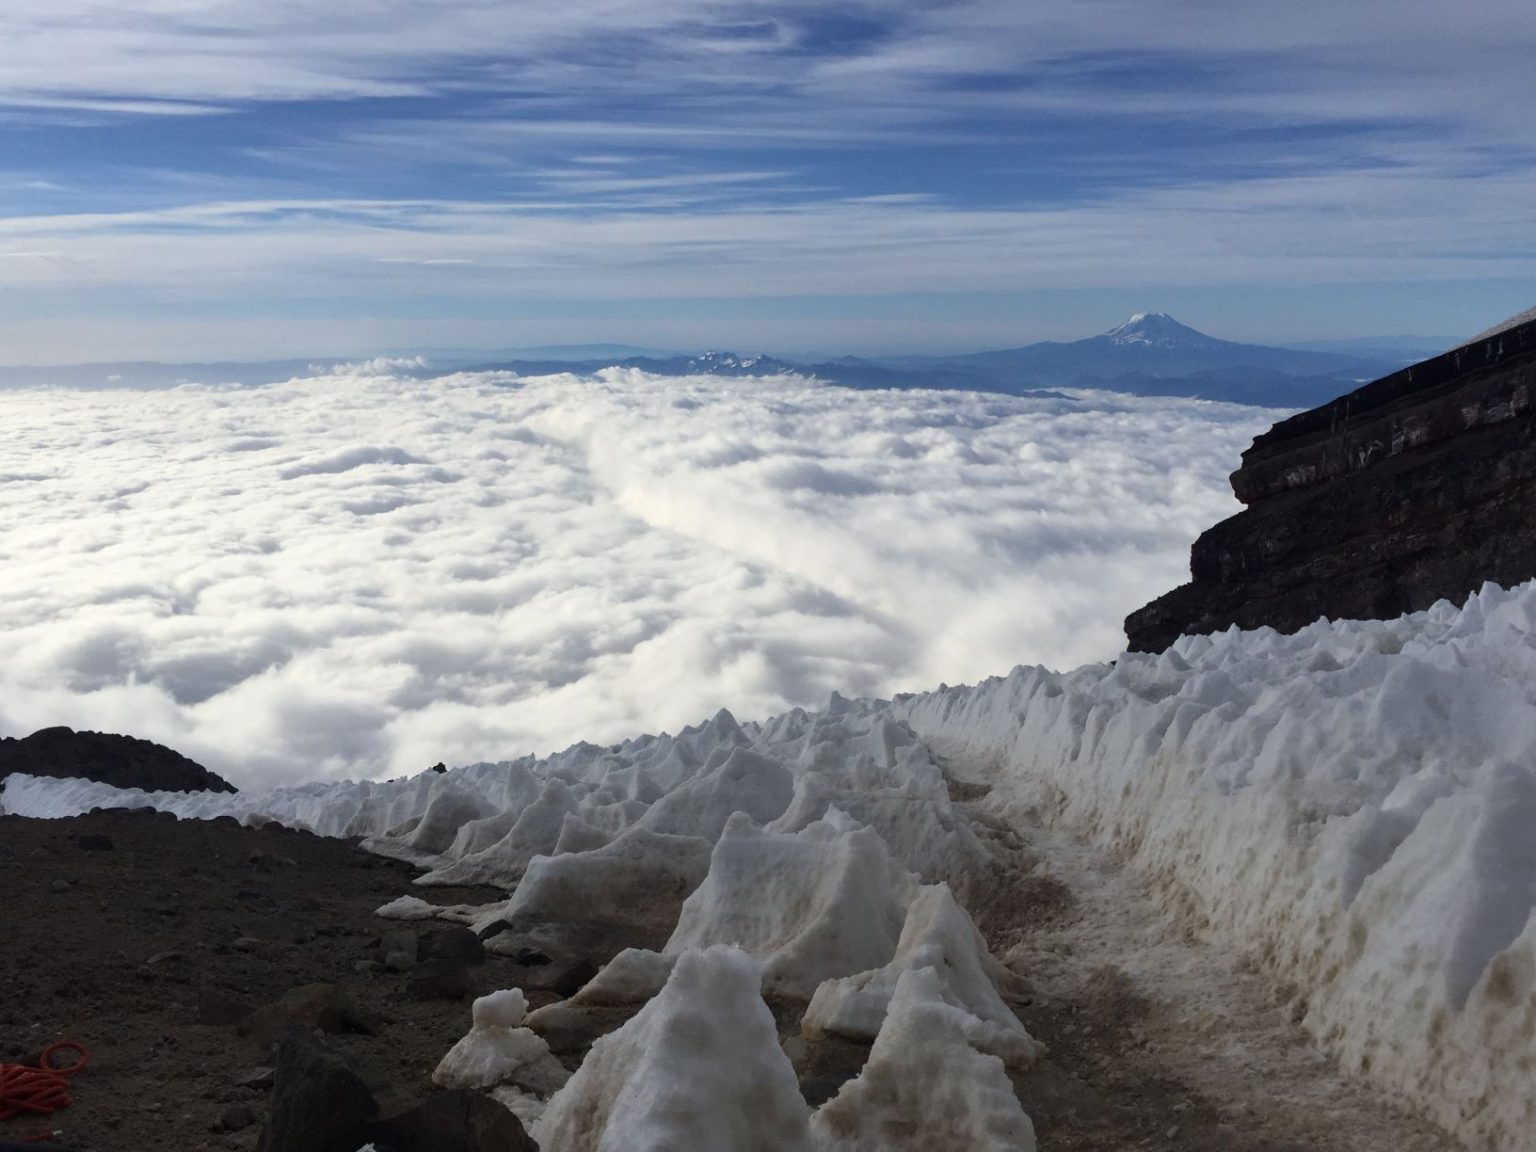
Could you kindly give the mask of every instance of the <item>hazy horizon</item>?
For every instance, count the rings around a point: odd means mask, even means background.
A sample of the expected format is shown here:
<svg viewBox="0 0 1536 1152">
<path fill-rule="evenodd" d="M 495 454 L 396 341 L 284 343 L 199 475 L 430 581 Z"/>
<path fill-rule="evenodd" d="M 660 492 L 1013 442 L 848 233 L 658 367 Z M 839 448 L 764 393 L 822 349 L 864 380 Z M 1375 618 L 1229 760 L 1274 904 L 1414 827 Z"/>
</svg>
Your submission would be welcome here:
<svg viewBox="0 0 1536 1152">
<path fill-rule="evenodd" d="M 1109 0 L 1073 5 L 980 0 L 761 4 L 741 0 L 377 3 L 327 8 L 252 0 L 14 0 L 0 16 L 0 363 L 258 360 L 293 354 L 368 356 L 403 347 L 508 347 L 607 341 L 660 347 L 907 352 L 978 350 L 1090 335 L 1147 308 L 1231 340 L 1274 344 L 1409 332 L 1468 336 L 1531 304 L 1536 258 L 1521 241 L 1536 213 L 1536 129 L 1523 113 L 1536 8 L 1499 0 L 1468 14 L 1426 0 L 1220 9 L 1195 0 Z"/>
<path fill-rule="evenodd" d="M 314 361 L 317 367 L 332 362 L 365 362 L 376 359 L 422 357 L 427 368 L 438 362 L 455 362 L 475 357 L 524 357 L 552 360 L 601 359 L 611 348 L 615 359 L 639 356 L 667 357 L 713 351 L 752 355 L 773 355 L 801 361 L 825 360 L 843 356 L 870 358 L 913 356 L 940 356 L 995 350 L 1004 345 L 936 345 L 845 347 L 762 347 L 728 339 L 709 345 L 675 346 L 640 345 L 599 338 L 585 341 L 542 345 L 487 344 L 437 347 L 409 345 L 371 348 L 279 349 L 268 355 L 228 356 L 188 359 L 149 356 L 103 360 L 75 359 L 23 362 L 0 360 L 0 368 L 59 368 L 138 363 L 193 366 L 204 363 L 231 363 L 252 364 Z M 1346 337 L 1302 337 L 1272 341 L 1233 341 L 1285 348 L 1327 348 L 1347 352 L 1353 346 L 1422 351 L 1426 356 L 1469 339 L 1474 333 L 1430 334 L 1398 333 L 1361 333 Z M 1114 325 L 1106 324 L 1104 328 L 1085 332 L 1074 329 L 1019 344 L 1043 341 L 1071 342 L 1102 334 Z M 1221 332 L 1205 332 L 1220 339 L 1233 339 Z M 1113 323 L 1127 319 L 1119 315 Z"/>
</svg>

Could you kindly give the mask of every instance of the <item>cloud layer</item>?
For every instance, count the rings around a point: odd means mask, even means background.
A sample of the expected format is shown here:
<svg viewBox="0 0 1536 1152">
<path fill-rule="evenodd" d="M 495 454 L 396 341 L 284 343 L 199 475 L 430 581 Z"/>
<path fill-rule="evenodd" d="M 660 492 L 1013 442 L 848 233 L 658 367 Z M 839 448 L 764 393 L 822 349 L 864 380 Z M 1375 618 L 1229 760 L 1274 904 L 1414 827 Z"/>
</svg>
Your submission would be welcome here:
<svg viewBox="0 0 1536 1152">
<path fill-rule="evenodd" d="M 375 363 L 346 374 L 246 389 L 190 386 L 157 392 L 25 391 L 0 393 L 0 555 L 8 593 L 0 604 L 0 732 L 19 735 L 50 723 L 129 732 L 167 742 L 243 784 L 386 774 L 678 727 L 725 705 L 746 718 L 823 702 L 830 691 L 881 695 L 999 673 L 1022 661 L 1064 666 L 1115 655 L 1123 613 L 1185 578 L 1189 540 L 1234 508 L 1225 479 L 1240 451 L 1272 415 L 1249 408 L 1083 394 L 1075 400 L 925 393 L 856 393 L 800 380 L 659 379 L 615 370 L 595 378 L 465 375 L 425 381 L 395 378 Z"/>
</svg>

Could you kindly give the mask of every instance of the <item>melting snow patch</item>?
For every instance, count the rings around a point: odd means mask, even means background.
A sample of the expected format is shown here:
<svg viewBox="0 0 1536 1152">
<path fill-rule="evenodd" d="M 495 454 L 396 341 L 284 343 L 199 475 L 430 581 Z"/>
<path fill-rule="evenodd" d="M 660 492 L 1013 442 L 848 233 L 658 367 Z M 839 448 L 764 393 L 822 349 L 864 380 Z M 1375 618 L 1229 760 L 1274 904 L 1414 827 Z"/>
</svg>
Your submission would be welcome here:
<svg viewBox="0 0 1536 1152">
<path fill-rule="evenodd" d="M 879 836 L 835 810 L 799 833 L 781 834 L 758 829 L 744 813 L 733 816 L 716 846 L 703 884 L 687 901 L 665 950 L 673 955 L 714 944 L 737 944 L 762 963 L 766 991 L 807 1001 L 822 981 L 883 965 L 894 953 L 909 901 L 917 886 L 913 877 L 894 863 Z"/>
<path fill-rule="evenodd" d="M 863 1071 L 815 1114 L 812 1128 L 826 1152 L 1034 1152 L 1036 1145 L 1032 1124 L 1020 1106 L 1001 1059 L 974 1050 L 968 1037 L 976 1018 L 946 1002 L 945 986 L 933 968 L 904 971 L 897 981 L 886 1018 Z"/>
<path fill-rule="evenodd" d="M 1001 1058 L 1012 1067 L 1027 1069 L 1044 1052 L 998 995 L 995 984 L 1008 976 L 989 952 L 967 913 L 957 904 L 946 884 L 923 887 L 910 905 L 893 959 L 885 967 L 823 984 L 816 991 L 801 1026 L 836 1033 L 856 1039 L 874 1039 L 881 1031 L 900 980 L 909 972 L 924 970 L 924 988 L 931 986 L 942 1001 L 965 1015 L 962 1031 L 970 1045 Z"/>
<path fill-rule="evenodd" d="M 435 1083 L 447 1089 L 486 1089 L 515 1079 L 515 1086 L 526 1092 L 546 1097 L 564 1085 L 571 1074 L 554 1058 L 544 1040 L 522 1024 L 526 1011 L 526 1001 L 520 989 L 499 991 L 476 999 L 472 1007 L 472 1029 L 443 1058 L 431 1076 Z"/>
<path fill-rule="evenodd" d="M 532 1132 L 544 1152 L 667 1152 L 678 1148 L 721 1152 L 811 1152 L 807 1110 L 791 1065 L 779 1045 L 773 1016 L 759 995 L 760 967 L 741 950 L 720 946 L 681 955 L 663 991 L 619 1031 L 598 1040 L 572 1080 L 552 1098 Z"/>
</svg>

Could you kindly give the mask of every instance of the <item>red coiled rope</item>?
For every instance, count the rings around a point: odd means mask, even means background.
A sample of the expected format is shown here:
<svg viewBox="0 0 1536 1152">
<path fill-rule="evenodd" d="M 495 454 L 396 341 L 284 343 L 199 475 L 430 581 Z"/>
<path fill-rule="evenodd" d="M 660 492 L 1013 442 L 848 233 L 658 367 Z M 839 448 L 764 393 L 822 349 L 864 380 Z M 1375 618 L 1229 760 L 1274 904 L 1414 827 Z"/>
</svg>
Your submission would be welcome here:
<svg viewBox="0 0 1536 1152">
<path fill-rule="evenodd" d="M 84 1069 L 90 1060 L 86 1047 L 71 1041 L 60 1041 L 47 1046 L 40 1055 L 38 1067 L 16 1064 L 0 1064 L 0 1120 L 6 1120 L 23 1113 L 45 1116 L 72 1104 L 68 1089 L 68 1077 Z M 51 1056 L 57 1051 L 72 1051 L 79 1057 L 74 1064 L 61 1067 L 53 1066 Z"/>
</svg>

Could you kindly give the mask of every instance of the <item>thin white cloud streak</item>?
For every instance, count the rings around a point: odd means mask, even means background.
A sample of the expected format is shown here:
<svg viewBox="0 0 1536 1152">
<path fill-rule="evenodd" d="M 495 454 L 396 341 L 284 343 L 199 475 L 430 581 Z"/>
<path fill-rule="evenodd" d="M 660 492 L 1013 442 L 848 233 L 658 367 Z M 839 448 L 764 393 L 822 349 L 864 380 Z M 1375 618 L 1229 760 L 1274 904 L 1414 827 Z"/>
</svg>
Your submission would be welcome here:
<svg viewBox="0 0 1536 1152">
<path fill-rule="evenodd" d="M 1045 0 L 825 4 L 720 0 L 530 0 L 526 2 L 377 0 L 363 9 L 269 0 L 12 0 L 0 16 L 7 51 L 0 63 L 0 104 L 147 115 L 184 113 L 252 101 L 509 92 L 526 109 L 530 126 L 553 132 L 591 131 L 617 141 L 632 133 L 719 145 L 728 133 L 748 141 L 771 135 L 809 143 L 928 132 L 961 122 L 975 133 L 988 115 L 1005 121 L 1042 113 L 1145 121 L 1158 116 L 1276 127 L 1373 121 L 1439 125 L 1453 136 L 1532 144 L 1536 136 L 1524 109 L 1536 12 L 1525 0 L 1489 0 L 1472 10 L 1431 0 L 1299 1 L 1283 6 L 1214 4 L 1206 0 L 1106 0 L 1066 5 Z M 866 21 L 871 33 L 823 45 L 817 25 L 830 14 Z M 600 124 L 613 107 L 647 107 L 646 125 Z"/>
<path fill-rule="evenodd" d="M 882 694 L 1001 672 L 1020 660 L 1066 665 L 1115 654 L 1122 614 L 1185 577 L 1189 540 L 1233 508 L 1225 474 L 1271 413 L 1195 402 L 1089 397 L 1079 402 L 929 393 L 856 393 L 798 381 L 665 380 L 615 372 L 598 379 L 461 377 L 422 382 L 348 375 L 251 389 L 188 387 L 122 398 L 107 392 L 0 392 L 0 492 L 0 555 L 8 593 L 0 605 L 0 731 L 16 735 L 50 723 L 129 732 L 164 741 L 245 783 L 408 772 L 433 762 L 495 758 L 681 725 L 724 705 L 750 717 L 824 701 L 829 691 Z"/>
<path fill-rule="evenodd" d="M 630 298 L 874 294 L 908 290 L 1017 292 L 1053 288 L 1520 277 L 1536 274 L 1536 253 L 1509 238 L 1536 234 L 1536 184 L 1520 175 L 1480 171 L 1466 167 L 1361 170 L 1128 192 L 1089 203 L 1056 208 L 980 210 L 907 200 L 821 200 L 788 207 L 709 211 L 588 213 L 580 204 L 511 205 L 463 202 L 336 200 L 214 202 L 167 210 L 0 218 L 0 245 L 58 253 L 61 259 L 0 261 L 0 288 L 130 288 L 236 299 L 265 287 L 292 296 L 343 288 L 350 297 L 408 299 L 425 290 L 485 298 Z M 380 261 L 410 265 L 392 274 Z"/>
</svg>

